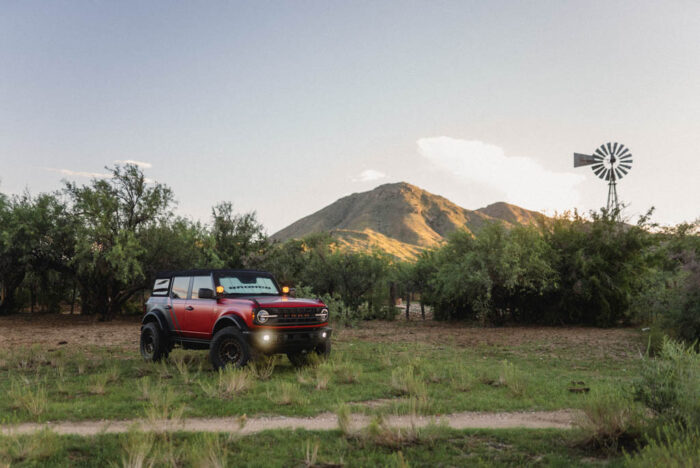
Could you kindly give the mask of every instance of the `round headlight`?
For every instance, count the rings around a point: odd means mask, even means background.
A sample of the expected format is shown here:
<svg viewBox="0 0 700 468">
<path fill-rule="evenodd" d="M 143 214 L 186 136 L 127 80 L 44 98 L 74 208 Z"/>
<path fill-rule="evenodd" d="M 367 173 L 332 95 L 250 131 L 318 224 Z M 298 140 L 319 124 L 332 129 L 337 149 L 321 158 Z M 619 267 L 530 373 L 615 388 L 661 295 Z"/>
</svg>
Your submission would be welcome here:
<svg viewBox="0 0 700 468">
<path fill-rule="evenodd" d="M 326 321 L 328 318 L 329 312 L 327 308 L 324 308 L 320 311 L 319 315 L 319 319 L 320 317 L 321 321 Z"/>
<path fill-rule="evenodd" d="M 257 321 L 260 323 L 264 323 L 268 321 L 269 317 L 270 314 L 265 310 L 260 310 L 257 314 Z"/>
</svg>

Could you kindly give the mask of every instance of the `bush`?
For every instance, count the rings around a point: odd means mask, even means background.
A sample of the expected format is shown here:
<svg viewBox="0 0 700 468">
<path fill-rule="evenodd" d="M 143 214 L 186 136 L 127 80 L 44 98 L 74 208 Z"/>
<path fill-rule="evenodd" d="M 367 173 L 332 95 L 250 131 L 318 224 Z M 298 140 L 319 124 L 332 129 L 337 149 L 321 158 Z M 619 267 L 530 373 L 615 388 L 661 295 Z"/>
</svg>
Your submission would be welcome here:
<svg viewBox="0 0 700 468">
<path fill-rule="evenodd" d="M 643 404 L 657 415 L 662 423 L 677 423 L 687 427 L 700 427 L 700 355 L 691 347 L 687 347 L 678 342 L 665 338 L 659 354 L 656 358 L 646 357 L 643 364 L 640 377 L 635 383 L 633 389 L 634 398 Z"/>
<path fill-rule="evenodd" d="M 609 393 L 607 394 L 594 394 L 589 397 L 583 407 L 583 417 L 578 421 L 578 425 L 582 430 L 581 444 L 612 453 L 619 451 L 620 449 L 633 447 L 642 434 L 643 426 L 643 421 L 641 413 L 622 393 Z"/>
<path fill-rule="evenodd" d="M 700 466 L 700 433 L 698 429 L 688 430 L 677 425 L 668 425 L 660 428 L 654 436 L 647 439 L 647 445 L 636 454 L 632 456 L 626 454 L 625 459 L 627 466 L 638 468 L 654 468 L 658 467 L 681 468 L 690 468 Z"/>
</svg>

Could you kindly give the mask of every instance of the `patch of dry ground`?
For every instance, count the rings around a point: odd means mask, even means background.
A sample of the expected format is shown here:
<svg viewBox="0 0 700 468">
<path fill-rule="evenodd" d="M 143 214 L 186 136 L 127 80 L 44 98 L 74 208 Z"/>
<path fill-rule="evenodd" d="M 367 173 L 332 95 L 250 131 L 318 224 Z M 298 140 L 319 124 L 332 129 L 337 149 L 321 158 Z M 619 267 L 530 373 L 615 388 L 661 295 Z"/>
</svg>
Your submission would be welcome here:
<svg viewBox="0 0 700 468">
<path fill-rule="evenodd" d="M 532 346 L 543 351 L 557 349 L 585 348 L 593 352 L 602 350 L 612 356 L 636 351 L 640 342 L 638 330 L 626 328 L 605 329 L 589 327 L 505 327 L 494 328 L 480 327 L 457 322 L 442 322 L 415 320 L 408 322 L 401 318 L 393 322 L 379 321 L 363 322 L 359 328 L 338 330 L 337 337 L 343 341 L 355 339 L 374 342 L 419 343 L 465 347 L 474 347 L 482 345 L 504 347 Z M 67 345 L 86 345 L 117 346 L 134 349 L 138 347 L 140 328 L 140 317 L 127 317 L 108 322 L 100 322 L 94 317 L 63 315 L 17 315 L 0 318 L 0 349 L 7 349 L 37 344 L 50 346 Z"/>
<path fill-rule="evenodd" d="M 129 347 L 138 350 L 141 317 L 125 317 L 109 322 L 99 322 L 96 317 L 73 315 L 34 315 L 23 314 L 0 318 L 0 349 L 8 349 L 39 344 L 43 346 L 82 345 L 117 346 Z"/>
<path fill-rule="evenodd" d="M 342 330 L 338 335 L 341 340 L 361 340 L 374 342 L 415 343 L 473 348 L 480 346 L 491 346 L 501 348 L 512 348 L 521 347 L 528 348 L 528 352 L 541 353 L 550 355 L 555 351 L 567 353 L 582 353 L 586 356 L 627 359 L 630 355 L 638 355 L 643 344 L 638 330 L 629 328 L 559 327 L 526 326 L 482 327 L 456 322 L 442 322 L 399 319 L 393 322 L 370 321 L 364 322 L 360 328 Z"/>
<path fill-rule="evenodd" d="M 0 426 L 0 434 L 24 434 L 37 432 L 47 428 L 59 434 L 87 436 L 105 433 L 124 433 L 135 427 L 159 432 L 168 431 L 209 432 L 238 432 L 242 434 L 252 434 L 266 430 L 281 429 L 333 430 L 338 428 L 337 417 L 331 413 L 325 413 L 309 418 L 275 416 L 271 417 L 249 418 L 242 421 L 240 417 L 218 418 L 195 418 L 178 421 L 165 421 L 147 422 L 139 420 L 111 421 L 61 422 L 40 424 L 27 423 L 11 426 Z M 571 410 L 554 411 L 498 413 L 466 412 L 444 415 L 439 417 L 417 416 L 391 416 L 386 419 L 389 426 L 396 427 L 423 427 L 433 423 L 444 424 L 454 429 L 513 428 L 545 428 L 568 429 L 572 427 L 579 412 Z M 367 426 L 371 417 L 355 414 L 351 418 L 350 427 L 356 429 Z"/>
</svg>

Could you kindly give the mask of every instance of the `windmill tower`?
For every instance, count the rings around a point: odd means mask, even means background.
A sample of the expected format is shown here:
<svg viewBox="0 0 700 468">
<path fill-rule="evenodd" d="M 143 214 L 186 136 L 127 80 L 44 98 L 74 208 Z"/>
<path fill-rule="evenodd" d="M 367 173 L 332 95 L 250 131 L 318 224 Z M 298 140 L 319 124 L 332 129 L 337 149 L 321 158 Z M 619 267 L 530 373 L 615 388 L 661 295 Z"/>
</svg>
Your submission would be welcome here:
<svg viewBox="0 0 700 468">
<path fill-rule="evenodd" d="M 613 210 L 618 211 L 619 206 L 616 185 L 617 187 L 617 181 L 624 177 L 631 169 L 632 161 L 632 155 L 624 145 L 616 143 L 608 143 L 602 145 L 594 151 L 593 155 L 574 153 L 574 167 L 586 166 L 590 165 L 595 175 L 608 182 L 607 210 L 610 214 Z"/>
</svg>

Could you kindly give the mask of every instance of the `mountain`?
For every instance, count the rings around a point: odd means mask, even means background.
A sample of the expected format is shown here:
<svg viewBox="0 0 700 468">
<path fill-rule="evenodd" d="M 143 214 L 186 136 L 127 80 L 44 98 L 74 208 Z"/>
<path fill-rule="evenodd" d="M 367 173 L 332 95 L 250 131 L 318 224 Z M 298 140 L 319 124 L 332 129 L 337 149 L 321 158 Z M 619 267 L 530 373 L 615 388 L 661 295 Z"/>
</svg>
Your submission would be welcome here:
<svg viewBox="0 0 700 468">
<path fill-rule="evenodd" d="M 496 221 L 509 225 L 532 223 L 545 215 L 502 202 L 495 203 L 475 211 L 463 208 L 444 198 L 404 182 L 381 185 L 370 191 L 348 195 L 318 211 L 299 220 L 274 234 L 273 239 L 283 241 L 293 238 L 300 238 L 313 233 L 330 232 L 342 247 L 359 252 L 378 248 L 401 259 L 414 259 L 422 250 L 440 245 L 451 232 L 461 228 L 476 234 L 485 223 Z"/>
</svg>

